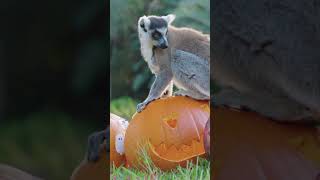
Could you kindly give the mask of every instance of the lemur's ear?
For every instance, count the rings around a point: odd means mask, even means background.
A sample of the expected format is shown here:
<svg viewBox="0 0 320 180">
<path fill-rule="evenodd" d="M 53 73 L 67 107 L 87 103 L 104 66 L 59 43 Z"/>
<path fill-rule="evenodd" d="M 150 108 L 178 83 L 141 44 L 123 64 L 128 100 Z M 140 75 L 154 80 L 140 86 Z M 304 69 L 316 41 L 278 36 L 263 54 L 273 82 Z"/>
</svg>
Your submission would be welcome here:
<svg viewBox="0 0 320 180">
<path fill-rule="evenodd" d="M 171 14 L 166 15 L 168 16 L 164 16 L 164 17 L 166 20 L 168 24 L 170 24 L 175 20 L 176 16 L 177 15 Z"/>
<path fill-rule="evenodd" d="M 149 24 L 149 19 L 145 16 L 141 16 L 143 17 L 140 17 L 139 22 L 139 26 L 145 31 L 143 32 L 147 32 L 146 25 L 147 24 Z"/>
</svg>

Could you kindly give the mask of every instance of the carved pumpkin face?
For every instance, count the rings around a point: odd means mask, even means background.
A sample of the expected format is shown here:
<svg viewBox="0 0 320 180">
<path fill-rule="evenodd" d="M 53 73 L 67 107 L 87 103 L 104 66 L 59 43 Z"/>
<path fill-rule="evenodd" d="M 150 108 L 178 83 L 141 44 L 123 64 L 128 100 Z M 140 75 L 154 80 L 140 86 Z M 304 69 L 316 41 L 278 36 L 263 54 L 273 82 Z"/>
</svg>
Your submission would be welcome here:
<svg viewBox="0 0 320 180">
<path fill-rule="evenodd" d="M 210 111 L 208 101 L 197 101 L 190 98 L 178 96 L 180 97 L 171 97 L 154 101 L 149 104 L 141 113 L 137 113 L 134 115 L 126 132 L 125 143 L 125 152 L 128 163 L 139 168 L 139 152 L 144 145 L 147 145 L 148 149 L 148 153 L 156 166 L 163 170 L 169 170 L 179 165 L 182 166 L 186 166 L 187 160 L 192 160 L 205 153 L 203 142 L 203 131 L 206 123 L 209 117 Z"/>
<path fill-rule="evenodd" d="M 125 163 L 124 146 L 124 140 L 126 129 L 128 125 L 128 121 L 116 115 L 112 114 L 110 114 L 110 164 L 115 163 L 113 164 L 117 167 Z"/>
</svg>

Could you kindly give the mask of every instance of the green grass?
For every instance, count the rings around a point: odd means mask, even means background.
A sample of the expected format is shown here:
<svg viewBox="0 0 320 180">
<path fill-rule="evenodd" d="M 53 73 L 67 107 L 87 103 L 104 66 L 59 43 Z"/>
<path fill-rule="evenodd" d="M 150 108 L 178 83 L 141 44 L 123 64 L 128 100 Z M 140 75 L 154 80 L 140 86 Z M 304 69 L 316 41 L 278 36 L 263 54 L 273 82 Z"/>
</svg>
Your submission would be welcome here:
<svg viewBox="0 0 320 180">
<path fill-rule="evenodd" d="M 210 161 L 204 160 L 206 159 L 198 158 L 194 164 L 189 162 L 186 168 L 178 167 L 177 168 L 167 172 L 161 170 L 154 165 L 151 159 L 148 155 L 146 150 L 141 150 L 140 154 L 142 165 L 144 168 L 140 170 L 133 168 L 127 168 L 122 166 L 118 167 L 112 166 L 110 168 L 110 175 L 111 179 L 146 179 L 151 180 L 155 179 L 164 180 L 176 180 L 174 179 L 181 180 L 210 180 Z M 129 120 L 136 111 L 137 102 L 129 97 L 123 97 L 118 99 L 112 100 L 110 104 L 110 112 L 120 116 Z"/>
<path fill-rule="evenodd" d="M 144 178 L 151 179 L 157 179 L 172 180 L 176 179 L 179 180 L 209 180 L 210 178 L 210 162 L 204 159 L 200 158 L 199 158 L 197 162 L 195 164 L 189 163 L 188 164 L 186 168 L 178 167 L 175 169 L 168 172 L 166 172 L 162 171 L 153 165 L 149 164 L 147 169 L 143 170 L 140 170 L 131 168 L 129 169 L 122 166 L 117 168 L 113 165 L 110 170 L 111 174 L 111 179 L 146 179 Z"/>
<path fill-rule="evenodd" d="M 147 152 L 145 148 L 141 148 L 140 153 L 140 161 L 142 169 L 128 168 L 122 166 L 118 167 L 112 166 L 110 170 L 111 174 L 111 179 L 148 179 L 152 180 L 154 179 L 173 180 L 177 179 L 178 180 L 182 179 L 185 180 L 193 179 L 200 180 L 210 180 L 210 162 L 202 158 L 198 158 L 194 164 L 190 162 L 187 163 L 187 167 L 183 168 L 179 166 L 175 169 L 166 172 L 161 170 L 155 166 Z"/>
</svg>

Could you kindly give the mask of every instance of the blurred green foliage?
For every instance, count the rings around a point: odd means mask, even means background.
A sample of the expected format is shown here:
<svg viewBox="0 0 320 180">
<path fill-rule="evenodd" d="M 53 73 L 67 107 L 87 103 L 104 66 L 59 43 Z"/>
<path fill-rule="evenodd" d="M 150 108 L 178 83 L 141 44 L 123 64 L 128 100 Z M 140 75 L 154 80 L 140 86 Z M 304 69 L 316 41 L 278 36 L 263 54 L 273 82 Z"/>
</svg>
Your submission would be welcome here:
<svg viewBox="0 0 320 180">
<path fill-rule="evenodd" d="M 59 112 L 41 112 L 37 113 L 33 113 L 23 119 L 15 118 L 11 119 L 0 127 L 0 143 L 1 141 L 0 155 L 1 163 L 5 163 L 31 173 L 36 176 L 42 177 L 49 180 L 68 179 L 75 168 L 84 157 L 87 143 L 87 138 L 89 134 L 96 130 L 96 127 L 82 121 L 75 124 L 73 119 L 69 115 Z"/>
<path fill-rule="evenodd" d="M 144 99 L 154 78 L 147 66 L 146 62 L 142 58 L 140 51 L 140 45 L 137 30 L 137 22 L 139 18 L 144 15 L 166 15 L 171 13 L 176 15 L 176 19 L 172 24 L 179 27 L 190 27 L 210 34 L 210 0 L 154 0 L 150 1 L 146 0 L 111 0 L 110 33 L 111 63 L 110 61 L 111 87 L 111 99 L 121 96 L 129 96 L 139 100 Z"/>
<path fill-rule="evenodd" d="M 136 101 L 129 97 L 122 97 L 115 99 L 110 102 L 110 112 L 115 114 L 119 116 L 128 120 L 130 120 L 133 115 L 136 111 L 136 107 L 137 103 Z"/>
<path fill-rule="evenodd" d="M 107 75 L 109 55 L 106 50 L 107 32 L 106 1 L 102 0 L 93 1 L 87 0 L 79 0 L 75 2 L 62 0 L 48 1 L 30 1 L 16 0 L 14 1 L 0 1 L 1 16 L 3 20 L 0 32 L 1 36 L 0 47 L 0 162 L 25 170 L 33 175 L 42 177 L 49 180 L 64 180 L 69 178 L 73 170 L 84 157 L 86 148 L 88 135 L 95 131 L 105 129 L 105 112 L 107 112 L 107 90 L 108 84 Z"/>
</svg>

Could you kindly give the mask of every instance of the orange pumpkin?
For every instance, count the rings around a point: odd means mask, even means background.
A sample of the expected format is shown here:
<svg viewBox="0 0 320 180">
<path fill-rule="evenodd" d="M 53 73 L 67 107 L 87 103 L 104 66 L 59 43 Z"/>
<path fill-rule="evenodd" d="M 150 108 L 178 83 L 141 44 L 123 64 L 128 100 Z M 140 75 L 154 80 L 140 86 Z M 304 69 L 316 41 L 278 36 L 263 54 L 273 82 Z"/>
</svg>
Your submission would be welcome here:
<svg viewBox="0 0 320 180">
<path fill-rule="evenodd" d="M 251 112 L 243 112 L 225 108 L 217 108 L 213 110 L 213 140 L 214 146 L 213 155 L 214 159 L 213 168 L 213 179 L 219 180 L 240 179 L 250 179 L 261 180 L 265 179 L 280 180 L 316 179 L 318 175 L 320 178 L 320 145 L 317 140 L 315 128 L 294 124 L 285 124 L 273 121 Z"/>
<path fill-rule="evenodd" d="M 106 140 L 100 147 L 99 157 L 101 157 L 95 162 L 88 162 L 86 159 L 81 162 L 78 167 L 74 170 L 70 179 L 73 180 L 86 180 L 90 179 L 99 180 L 104 180 L 109 176 L 107 164 L 108 164 L 108 156 L 105 155 L 107 154 L 106 147 Z"/>
<path fill-rule="evenodd" d="M 124 140 L 126 129 L 128 125 L 128 121 L 114 114 L 110 113 L 110 164 L 112 164 L 112 163 L 117 167 L 123 164 L 125 164 L 124 145 Z"/>
<path fill-rule="evenodd" d="M 186 97 L 177 96 L 179 97 L 169 97 L 164 99 L 160 99 L 152 102 L 140 113 L 136 113 L 131 120 L 126 132 L 125 143 L 125 153 L 128 163 L 133 166 L 141 168 L 142 164 L 139 160 L 141 147 L 147 147 L 147 151 L 153 162 L 156 166 L 163 170 L 171 170 L 179 165 L 185 167 L 188 160 L 193 161 L 198 156 L 202 156 L 205 152 L 203 142 L 203 131 L 206 123 L 209 117 L 210 111 L 208 101 L 199 101 Z"/>
</svg>

